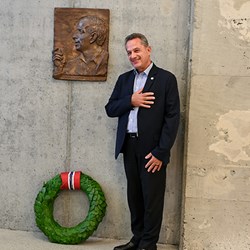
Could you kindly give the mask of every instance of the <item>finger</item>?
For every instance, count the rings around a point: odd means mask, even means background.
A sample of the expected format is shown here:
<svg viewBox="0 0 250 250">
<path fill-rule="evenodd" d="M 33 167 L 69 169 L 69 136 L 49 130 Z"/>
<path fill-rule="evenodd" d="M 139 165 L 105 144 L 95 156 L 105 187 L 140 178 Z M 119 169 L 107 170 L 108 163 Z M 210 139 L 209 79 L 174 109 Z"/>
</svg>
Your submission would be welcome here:
<svg viewBox="0 0 250 250">
<path fill-rule="evenodd" d="M 160 171 L 161 167 L 162 167 L 162 163 L 157 163 L 156 167 L 154 168 L 152 172 L 159 171 Z"/>
<path fill-rule="evenodd" d="M 160 163 L 155 162 L 152 157 L 145 166 L 146 169 L 147 167 L 150 172 L 152 170 L 150 169 L 156 168 L 157 169 L 160 165 Z"/>
<path fill-rule="evenodd" d="M 152 159 L 150 159 L 145 166 L 145 168 L 148 168 L 152 166 L 153 164 L 153 163 Z"/>
<path fill-rule="evenodd" d="M 143 96 L 153 96 L 154 94 L 154 92 L 145 92 L 144 91 Z"/>
<path fill-rule="evenodd" d="M 143 104 L 154 104 L 154 101 L 144 101 Z"/>
<path fill-rule="evenodd" d="M 161 162 L 158 166 L 157 171 L 161 171 L 160 170 L 162 166 L 162 163 Z"/>
<path fill-rule="evenodd" d="M 147 108 L 151 108 L 151 106 L 149 105 L 141 104 L 140 107 Z"/>
<path fill-rule="evenodd" d="M 145 159 L 149 159 L 152 155 L 150 152 L 149 154 L 145 156 Z"/>
<path fill-rule="evenodd" d="M 152 105 L 155 103 L 151 101 L 143 101 L 140 106 L 141 107 L 147 108 L 151 108 L 151 104 Z"/>
<path fill-rule="evenodd" d="M 151 163 L 147 168 L 148 173 L 149 172 L 153 169 L 153 165 Z M 145 167 L 146 169 L 147 164 Z"/>
<path fill-rule="evenodd" d="M 148 168 L 151 164 L 149 160 L 145 166 L 145 168 Z"/>
<path fill-rule="evenodd" d="M 158 167 L 156 164 L 155 166 L 152 170 L 151 172 L 153 173 L 157 171 Z"/>
<path fill-rule="evenodd" d="M 139 89 L 139 90 L 134 93 L 141 94 L 143 89 Z"/>
<path fill-rule="evenodd" d="M 153 96 L 148 96 L 144 97 L 144 100 L 155 100 L 155 97 Z"/>
<path fill-rule="evenodd" d="M 148 169 L 147 171 L 150 172 L 154 173 L 154 172 L 158 170 L 159 166 L 160 165 L 152 164 Z"/>
</svg>

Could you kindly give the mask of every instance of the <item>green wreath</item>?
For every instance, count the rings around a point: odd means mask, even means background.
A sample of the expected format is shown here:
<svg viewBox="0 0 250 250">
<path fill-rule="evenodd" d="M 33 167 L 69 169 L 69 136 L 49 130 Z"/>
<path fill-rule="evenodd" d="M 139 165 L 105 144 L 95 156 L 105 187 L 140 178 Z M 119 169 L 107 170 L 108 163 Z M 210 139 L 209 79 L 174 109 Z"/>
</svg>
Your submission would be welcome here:
<svg viewBox="0 0 250 250">
<path fill-rule="evenodd" d="M 48 238 L 52 242 L 64 244 L 77 244 L 81 242 L 86 240 L 97 228 L 99 224 L 102 220 L 105 214 L 107 205 L 104 194 L 99 184 L 94 180 L 90 177 L 82 173 L 81 172 L 80 181 L 80 186 L 81 190 L 85 192 L 87 196 L 90 203 L 88 213 L 85 219 L 80 223 L 74 227 L 69 228 L 60 226 L 54 219 L 53 214 L 53 207 L 54 201 L 58 195 L 61 190 L 60 189 L 62 182 L 60 175 L 57 175 L 46 183 L 38 194 L 35 201 L 34 208 L 36 219 L 36 224 L 40 229 Z"/>
</svg>

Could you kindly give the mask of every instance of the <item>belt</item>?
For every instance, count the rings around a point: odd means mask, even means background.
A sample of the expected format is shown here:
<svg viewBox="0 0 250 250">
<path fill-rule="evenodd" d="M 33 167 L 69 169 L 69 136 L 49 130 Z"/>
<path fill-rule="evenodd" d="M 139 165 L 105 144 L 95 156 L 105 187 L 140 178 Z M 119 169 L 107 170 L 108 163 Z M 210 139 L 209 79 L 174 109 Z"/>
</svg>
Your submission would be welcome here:
<svg viewBox="0 0 250 250">
<path fill-rule="evenodd" d="M 138 133 L 127 133 L 127 136 L 130 138 L 138 138 Z"/>
</svg>

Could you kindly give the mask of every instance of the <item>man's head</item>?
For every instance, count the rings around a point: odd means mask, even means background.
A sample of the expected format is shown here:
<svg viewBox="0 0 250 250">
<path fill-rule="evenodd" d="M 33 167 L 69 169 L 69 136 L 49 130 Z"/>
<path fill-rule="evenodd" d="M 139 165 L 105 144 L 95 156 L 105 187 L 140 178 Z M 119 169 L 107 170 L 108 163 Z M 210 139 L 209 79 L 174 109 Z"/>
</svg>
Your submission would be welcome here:
<svg viewBox="0 0 250 250">
<path fill-rule="evenodd" d="M 104 21 L 100 18 L 96 16 L 86 16 L 82 18 L 81 18 L 78 23 L 76 29 L 77 29 L 73 36 L 74 42 L 75 40 L 75 46 L 77 50 L 82 51 L 87 50 L 94 44 L 101 46 L 103 45 L 106 39 L 107 33 L 107 27 Z"/>
<path fill-rule="evenodd" d="M 150 56 L 151 52 L 151 47 L 150 47 L 147 39 L 143 34 L 137 33 L 133 33 L 125 38 L 125 46 L 127 53 L 129 59 L 134 68 L 140 72 L 144 71 L 150 64 L 151 62 Z"/>
</svg>

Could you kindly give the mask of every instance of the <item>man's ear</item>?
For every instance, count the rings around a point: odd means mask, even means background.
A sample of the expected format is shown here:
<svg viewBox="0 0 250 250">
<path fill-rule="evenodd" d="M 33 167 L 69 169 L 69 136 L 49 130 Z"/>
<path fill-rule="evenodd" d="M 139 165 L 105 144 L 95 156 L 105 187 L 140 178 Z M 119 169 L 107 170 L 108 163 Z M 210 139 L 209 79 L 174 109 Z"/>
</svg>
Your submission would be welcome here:
<svg viewBox="0 0 250 250">
<path fill-rule="evenodd" d="M 152 50 L 151 46 L 148 46 L 147 49 L 150 54 Z"/>
<path fill-rule="evenodd" d="M 97 34 L 94 32 L 93 32 L 90 37 L 90 43 L 94 43 L 95 42 L 97 38 Z"/>
</svg>

